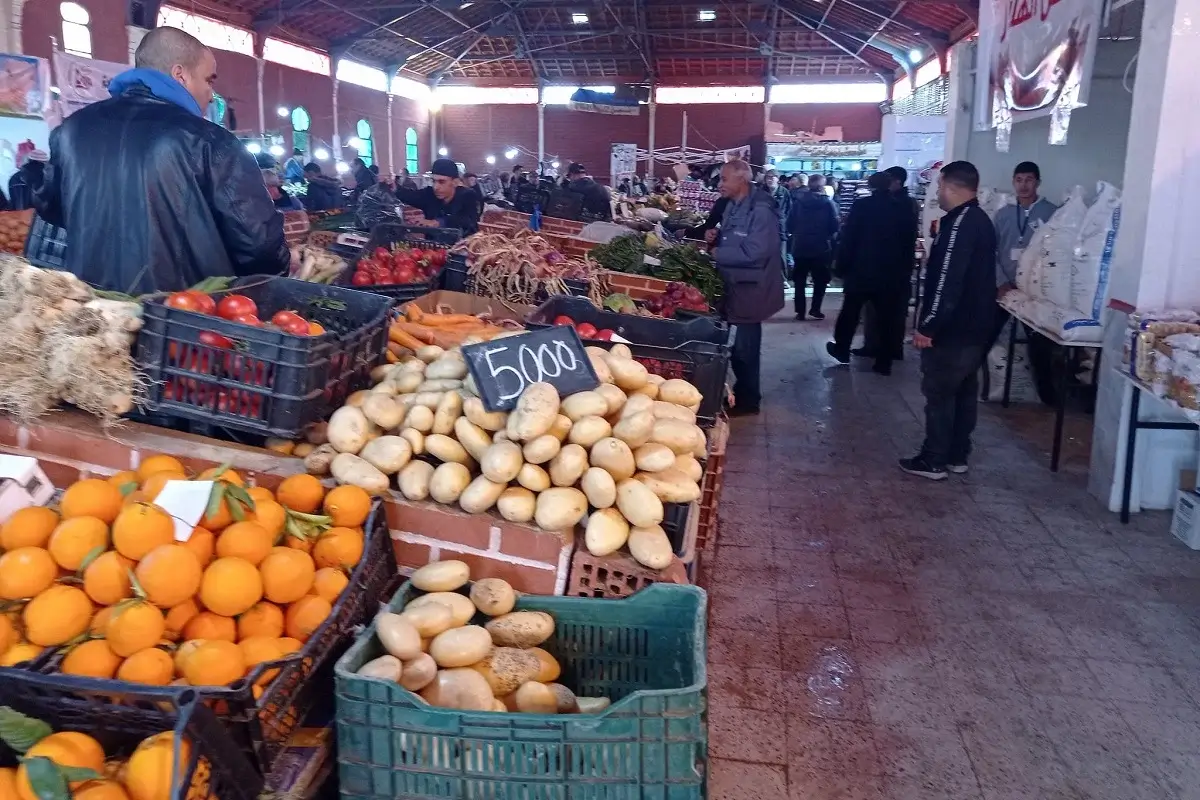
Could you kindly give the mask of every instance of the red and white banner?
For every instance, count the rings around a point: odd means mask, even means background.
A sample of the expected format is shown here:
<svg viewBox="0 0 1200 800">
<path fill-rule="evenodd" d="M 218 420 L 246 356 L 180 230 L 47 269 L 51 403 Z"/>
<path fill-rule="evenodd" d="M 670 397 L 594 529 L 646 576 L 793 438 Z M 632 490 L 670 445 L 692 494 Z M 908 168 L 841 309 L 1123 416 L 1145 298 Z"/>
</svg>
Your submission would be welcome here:
<svg viewBox="0 0 1200 800">
<path fill-rule="evenodd" d="M 987 130 L 999 124 L 1022 121 L 1086 105 L 1090 86 L 1103 0 L 983 0 L 980 9 L 975 108 L 975 130 Z"/>
</svg>

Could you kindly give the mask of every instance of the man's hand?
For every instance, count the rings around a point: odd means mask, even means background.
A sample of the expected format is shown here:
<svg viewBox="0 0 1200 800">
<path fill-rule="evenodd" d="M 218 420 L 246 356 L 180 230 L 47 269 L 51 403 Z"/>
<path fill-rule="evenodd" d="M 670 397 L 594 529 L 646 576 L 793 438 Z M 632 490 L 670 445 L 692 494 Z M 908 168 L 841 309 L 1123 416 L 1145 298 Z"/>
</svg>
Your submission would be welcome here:
<svg viewBox="0 0 1200 800">
<path fill-rule="evenodd" d="M 918 332 L 914 332 L 912 342 L 914 347 L 918 349 L 925 349 L 933 346 L 933 339 Z"/>
<path fill-rule="evenodd" d="M 718 230 L 714 228 L 706 231 L 704 235 L 705 242 L 710 245 L 714 244 L 718 236 Z"/>
<path fill-rule="evenodd" d="M 1016 287 L 1010 283 L 1006 283 L 997 288 L 997 299 L 1001 300 L 1008 294 L 1016 290 Z"/>
</svg>

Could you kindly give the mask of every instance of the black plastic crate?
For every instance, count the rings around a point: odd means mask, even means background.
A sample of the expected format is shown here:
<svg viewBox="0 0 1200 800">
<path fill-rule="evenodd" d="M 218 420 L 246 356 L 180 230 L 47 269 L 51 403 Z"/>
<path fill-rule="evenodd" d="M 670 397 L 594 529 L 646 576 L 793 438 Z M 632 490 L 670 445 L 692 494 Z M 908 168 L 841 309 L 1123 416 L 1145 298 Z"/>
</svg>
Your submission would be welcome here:
<svg viewBox="0 0 1200 800">
<path fill-rule="evenodd" d="M 134 349 L 137 366 L 151 379 L 144 410 L 260 435 L 293 438 L 309 424 L 326 418 L 353 392 L 368 385 L 370 371 L 384 360 L 388 335 L 386 322 L 392 299 L 345 288 L 276 277 L 252 277 L 237 280 L 228 292 L 214 293 L 214 300 L 233 292 L 253 298 L 264 321 L 280 310 L 292 310 L 323 326 L 327 333 L 312 337 L 291 335 L 272 329 L 251 327 L 216 317 L 167 307 L 164 296 L 144 301 L 144 324 Z M 231 340 L 231 349 L 213 345 L 213 334 Z"/>
<path fill-rule="evenodd" d="M 671 544 L 673 553 L 678 556 L 683 555 L 686 548 L 686 535 L 692 503 L 664 503 L 664 518 L 661 526 Z"/>
<path fill-rule="evenodd" d="M 186 738 L 192 745 L 187 759 L 179 749 L 171 800 L 214 797 L 224 800 L 256 800 L 263 787 L 263 777 L 227 733 L 211 710 L 200 701 L 198 693 L 191 688 L 135 686 L 113 698 L 111 682 L 81 677 L 52 677 L 13 669 L 0 669 L 0 704 L 47 723 L 54 732 L 74 731 L 90 735 L 101 744 L 107 757 L 127 758 L 146 737 L 172 731 L 177 739 Z M 0 766 L 15 766 L 19 755 L 0 742 Z"/>
<path fill-rule="evenodd" d="M 700 342 L 725 345 L 728 341 L 729 335 L 728 325 L 716 317 L 696 313 L 673 320 L 638 316 L 599 309 L 588 300 L 576 297 L 557 296 L 547 300 L 526 318 L 526 326 L 532 329 L 550 327 L 558 315 L 566 315 L 578 323 L 590 323 L 598 329 L 610 329 L 624 338 L 636 343 L 666 347 L 674 347 L 690 342 Z"/>
<path fill-rule="evenodd" d="M 440 282 L 437 288 L 449 291 L 453 291 L 471 294 L 482 294 L 475 290 L 474 278 L 470 275 L 465 255 L 458 253 L 449 255 L 439 277 Z M 582 297 L 586 298 L 590 292 L 590 284 L 586 281 L 574 279 L 564 279 L 564 283 L 572 296 Z"/>
<path fill-rule="evenodd" d="M 342 256 L 348 259 L 349 264 L 346 270 L 334 280 L 335 284 L 389 297 L 398 302 L 407 302 L 429 293 L 440 286 L 442 269 L 428 281 L 405 284 L 388 284 L 353 286 L 351 282 L 358 260 L 369 256 L 377 248 L 391 249 L 395 245 L 401 244 L 420 248 L 447 249 L 462 238 L 462 231 L 458 229 L 438 228 L 429 228 L 392 223 L 380 223 L 374 227 L 366 241 L 357 253 Z M 332 250 L 340 255 L 348 248 L 343 244 L 336 244 Z"/>
<path fill-rule="evenodd" d="M 67 242 L 65 229 L 53 225 L 34 213 L 24 248 L 24 257 L 32 264 L 40 268 L 61 269 L 65 268 Z"/>
</svg>

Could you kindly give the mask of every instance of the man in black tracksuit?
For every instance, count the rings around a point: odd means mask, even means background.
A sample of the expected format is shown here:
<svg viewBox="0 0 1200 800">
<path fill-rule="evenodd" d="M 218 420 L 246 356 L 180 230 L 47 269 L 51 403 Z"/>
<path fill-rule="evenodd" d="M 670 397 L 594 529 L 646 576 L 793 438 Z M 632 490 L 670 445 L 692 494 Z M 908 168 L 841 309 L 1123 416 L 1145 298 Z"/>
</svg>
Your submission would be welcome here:
<svg viewBox="0 0 1200 800">
<path fill-rule="evenodd" d="M 938 188 L 938 204 L 945 210 L 927 267 L 919 320 L 913 339 L 914 346 L 921 350 L 922 392 L 925 398 L 926 436 L 920 452 L 915 457 L 899 461 L 904 472 L 935 480 L 944 480 L 949 472 L 966 473 L 972 434 L 977 421 L 978 371 L 991 338 L 995 311 L 996 234 L 990 219 L 977 203 L 979 173 L 973 164 L 958 160 L 942 167 Z"/>
</svg>

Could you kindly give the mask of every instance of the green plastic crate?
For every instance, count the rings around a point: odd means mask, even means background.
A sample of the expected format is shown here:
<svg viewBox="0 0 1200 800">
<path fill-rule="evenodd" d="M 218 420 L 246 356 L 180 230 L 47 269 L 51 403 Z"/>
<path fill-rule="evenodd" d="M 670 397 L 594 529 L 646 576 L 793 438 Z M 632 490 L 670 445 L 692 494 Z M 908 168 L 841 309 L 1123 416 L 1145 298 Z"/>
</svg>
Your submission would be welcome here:
<svg viewBox="0 0 1200 800">
<path fill-rule="evenodd" d="M 614 704 L 597 715 L 545 715 L 461 711 L 431 707 L 396 683 L 358 677 L 354 671 L 383 652 L 371 624 L 336 664 L 337 746 L 342 799 L 390 800 L 394 798 L 474 800 L 699 800 L 706 797 L 707 705 L 705 592 L 693 586 L 654 584 L 628 598 L 616 600 L 528 595 L 519 598 L 517 610 L 545 610 L 556 619 L 555 635 L 544 646 L 563 666 L 561 682 L 583 696 L 607 696 Z M 419 593 L 406 582 L 388 605 L 397 611 Z"/>
</svg>

